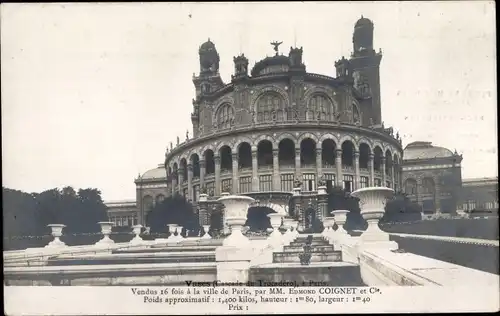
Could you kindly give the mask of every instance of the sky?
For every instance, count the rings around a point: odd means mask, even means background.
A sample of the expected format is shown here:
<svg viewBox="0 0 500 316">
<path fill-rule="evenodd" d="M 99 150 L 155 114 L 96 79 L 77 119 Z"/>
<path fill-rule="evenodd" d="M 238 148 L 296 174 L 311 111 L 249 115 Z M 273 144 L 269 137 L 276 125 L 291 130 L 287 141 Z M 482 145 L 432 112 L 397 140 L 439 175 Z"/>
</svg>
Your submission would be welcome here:
<svg viewBox="0 0 500 316">
<path fill-rule="evenodd" d="M 250 60 L 250 65 L 274 53 L 270 41 L 283 41 L 282 48 L 287 55 L 290 46 L 304 47 L 303 60 L 309 72 L 335 76 L 334 61 L 352 52 L 352 33 L 355 22 L 363 15 L 375 22 L 374 47 L 384 52 L 380 68 L 382 114 L 385 127 L 393 126 L 403 139 L 403 145 L 419 140 L 456 150 L 464 156 L 462 174 L 464 178 L 497 176 L 497 133 L 495 23 L 494 1 L 405 2 L 205 3 L 34 4 L 1 4 L 1 90 L 3 186 L 29 192 L 38 192 L 56 187 L 100 188 L 104 200 L 135 199 L 135 177 L 163 162 L 166 146 L 178 136 L 183 140 L 188 129 L 192 130 L 190 115 L 195 94 L 191 76 L 199 71 L 198 47 L 210 37 L 220 54 L 220 74 L 227 84 L 234 69 L 232 57 L 244 53 Z"/>
</svg>

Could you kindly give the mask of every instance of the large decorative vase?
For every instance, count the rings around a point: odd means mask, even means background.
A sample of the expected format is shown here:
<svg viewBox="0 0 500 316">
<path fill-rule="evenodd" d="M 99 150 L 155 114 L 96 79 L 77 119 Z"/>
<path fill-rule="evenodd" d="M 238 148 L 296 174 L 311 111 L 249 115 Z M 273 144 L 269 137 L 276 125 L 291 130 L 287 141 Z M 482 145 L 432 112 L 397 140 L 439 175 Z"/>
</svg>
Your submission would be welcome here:
<svg viewBox="0 0 500 316">
<path fill-rule="evenodd" d="M 109 236 L 111 233 L 112 227 L 114 223 L 110 222 L 98 222 L 98 223 L 101 227 L 101 233 L 102 233 L 104 237 L 95 244 L 98 245 L 109 245 L 114 244 L 114 242 Z"/>
<path fill-rule="evenodd" d="M 324 217 L 323 219 L 323 223 L 324 229 L 322 233 L 321 234 L 325 239 L 329 239 L 332 234 L 333 230 L 332 228 L 334 224 L 334 218 L 332 217 Z"/>
<path fill-rule="evenodd" d="M 283 244 L 283 238 L 281 233 L 279 230 L 279 226 L 280 228 L 283 216 L 283 215 L 276 213 L 272 213 L 267 215 L 269 217 L 271 226 L 273 230 L 269 236 L 268 241 L 270 245 L 278 246 Z"/>
<path fill-rule="evenodd" d="M 202 228 L 203 226 L 204 235 L 200 238 L 205 239 L 211 239 L 211 237 L 209 233 L 210 225 L 203 225 Z"/>
<path fill-rule="evenodd" d="M 170 233 L 169 237 L 166 240 L 169 242 L 177 242 L 176 236 L 175 235 L 178 225 L 176 224 L 168 224 L 169 233 Z"/>
<path fill-rule="evenodd" d="M 61 247 L 65 247 L 66 245 L 65 243 L 60 240 L 60 238 L 62 235 L 62 231 L 65 226 L 66 228 L 66 225 L 62 224 L 49 224 L 48 227 L 51 228 L 51 233 L 54 238 L 54 240 L 49 243 L 46 247 L 51 248 Z"/>
<path fill-rule="evenodd" d="M 183 226 L 178 225 L 176 230 L 177 232 L 177 236 L 176 234 L 175 239 L 179 242 L 180 242 L 185 239 L 184 238 L 182 235 Z"/>
<path fill-rule="evenodd" d="M 130 242 L 131 244 L 135 244 L 142 243 L 143 241 L 143 240 L 140 236 L 141 231 L 142 227 L 142 225 L 138 224 L 140 225 L 134 225 L 133 228 L 133 233 L 135 236 Z"/>
<path fill-rule="evenodd" d="M 246 247 L 250 246 L 250 242 L 248 238 L 242 234 L 241 230 L 247 219 L 247 213 L 250 205 L 256 201 L 253 198 L 245 196 L 233 195 L 227 195 L 220 197 L 217 201 L 225 206 L 224 214 L 225 220 L 230 230 L 230 233 L 228 237 L 224 239 L 223 246 L 240 247 Z"/>
<path fill-rule="evenodd" d="M 348 235 L 347 231 L 343 228 L 347 220 L 347 214 L 351 211 L 347 210 L 335 210 L 330 213 L 334 216 L 334 223 L 336 223 L 338 227 L 336 231 L 333 232 L 338 235 Z"/>
<path fill-rule="evenodd" d="M 384 216 L 386 203 L 388 199 L 392 197 L 394 193 L 393 189 L 385 187 L 369 187 L 367 188 L 360 189 L 351 193 L 352 196 L 358 198 L 362 217 L 365 219 L 368 224 L 367 229 L 361 234 L 360 238 L 363 243 L 382 243 L 389 242 L 389 234 L 381 230 L 378 225 L 380 219 Z"/>
</svg>

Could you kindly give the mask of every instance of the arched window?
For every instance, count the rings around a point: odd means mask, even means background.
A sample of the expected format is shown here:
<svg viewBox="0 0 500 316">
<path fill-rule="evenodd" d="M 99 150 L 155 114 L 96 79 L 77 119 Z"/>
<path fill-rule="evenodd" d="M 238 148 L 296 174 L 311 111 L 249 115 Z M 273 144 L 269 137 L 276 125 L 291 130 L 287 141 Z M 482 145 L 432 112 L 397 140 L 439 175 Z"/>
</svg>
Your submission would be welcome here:
<svg viewBox="0 0 500 316">
<path fill-rule="evenodd" d="M 229 104 L 224 104 L 219 107 L 219 108 L 217 112 L 217 128 L 220 129 L 230 128 L 232 119 L 234 115 L 232 106 Z"/>
<path fill-rule="evenodd" d="M 257 122 L 273 121 L 273 112 L 276 113 L 276 111 L 281 110 L 283 106 L 283 102 L 281 97 L 275 93 L 267 93 L 263 95 L 258 99 L 257 108 Z"/>
<path fill-rule="evenodd" d="M 153 207 L 153 197 L 149 195 L 147 195 L 143 197 L 143 210 L 146 212 L 150 211 Z"/>
<path fill-rule="evenodd" d="M 325 96 L 321 94 L 317 94 L 310 98 L 309 105 L 309 110 L 313 117 L 310 119 L 331 120 L 332 115 L 333 111 L 333 106 L 330 100 Z"/>
<path fill-rule="evenodd" d="M 165 197 L 163 194 L 160 194 L 156 196 L 156 204 L 160 204 L 158 203 L 164 202 L 162 201 L 166 198 Z"/>
<path fill-rule="evenodd" d="M 417 181 L 413 179 L 407 179 L 405 183 L 405 193 L 410 194 L 408 195 L 413 195 L 417 194 Z"/>
<path fill-rule="evenodd" d="M 359 111 L 356 105 L 354 104 L 353 103 L 353 108 L 352 112 L 353 118 L 353 122 L 354 124 L 361 123 L 361 119 Z"/>
<path fill-rule="evenodd" d="M 435 184 L 432 178 L 424 178 L 422 181 L 422 193 L 425 194 L 434 194 L 435 192 Z"/>
</svg>

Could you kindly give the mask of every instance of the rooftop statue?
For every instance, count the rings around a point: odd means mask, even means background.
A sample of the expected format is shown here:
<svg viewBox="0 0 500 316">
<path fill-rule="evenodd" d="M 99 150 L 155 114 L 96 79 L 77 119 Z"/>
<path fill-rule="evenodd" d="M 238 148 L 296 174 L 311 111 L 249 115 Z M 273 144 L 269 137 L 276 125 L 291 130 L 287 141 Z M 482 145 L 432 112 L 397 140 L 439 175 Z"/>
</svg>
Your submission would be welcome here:
<svg viewBox="0 0 500 316">
<path fill-rule="evenodd" d="M 189 140 L 189 132 L 187 129 L 186 134 L 186 141 Z"/>
<path fill-rule="evenodd" d="M 180 143 L 180 140 L 178 136 L 177 137 L 177 145 L 181 144 Z"/>
<path fill-rule="evenodd" d="M 280 45 L 284 42 L 279 42 L 275 41 L 270 43 L 272 45 L 273 45 L 274 48 L 273 48 L 276 53 L 276 55 L 278 55 L 278 51 L 279 45 Z"/>
</svg>

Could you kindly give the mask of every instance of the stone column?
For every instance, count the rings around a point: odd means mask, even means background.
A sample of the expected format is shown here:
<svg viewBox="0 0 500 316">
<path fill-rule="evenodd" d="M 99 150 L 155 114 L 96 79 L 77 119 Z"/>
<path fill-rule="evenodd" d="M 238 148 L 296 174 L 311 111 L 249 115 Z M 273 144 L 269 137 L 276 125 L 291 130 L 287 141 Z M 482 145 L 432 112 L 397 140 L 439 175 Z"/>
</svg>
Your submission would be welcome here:
<svg viewBox="0 0 500 316">
<path fill-rule="evenodd" d="M 296 177 L 300 177 L 301 173 L 301 151 L 300 146 L 299 148 L 295 148 L 295 173 Z"/>
<path fill-rule="evenodd" d="M 188 200 L 189 198 L 192 202 L 194 200 L 193 195 L 192 179 L 193 177 L 193 169 L 192 164 L 188 164 L 187 166 L 188 174 L 187 172 L 188 180 Z"/>
<path fill-rule="evenodd" d="M 360 189 L 360 174 L 359 159 L 360 155 L 359 151 L 355 151 L 353 156 L 355 173 L 354 182 L 354 186 L 353 191 L 359 189 Z"/>
<path fill-rule="evenodd" d="M 253 192 L 257 192 L 259 191 L 258 166 L 257 153 L 257 149 L 254 150 L 252 147 L 252 190 Z"/>
<path fill-rule="evenodd" d="M 316 163 L 317 175 L 319 178 L 322 174 L 322 148 L 316 148 Z M 320 179 L 317 179 L 317 183 L 319 180 Z"/>
<path fill-rule="evenodd" d="M 391 184 L 393 189 L 396 190 L 395 181 L 396 177 L 395 172 L 396 169 L 394 165 L 394 163 L 393 161 L 391 168 Z"/>
<path fill-rule="evenodd" d="M 204 178 L 205 178 L 206 168 L 205 160 L 201 160 L 199 161 L 200 171 L 200 177 L 199 175 L 200 181 L 200 189 L 204 187 L 205 183 Z"/>
<path fill-rule="evenodd" d="M 239 192 L 239 182 L 238 163 L 238 154 L 236 153 L 232 153 L 232 194 L 238 194 Z"/>
<path fill-rule="evenodd" d="M 171 184 L 172 190 L 172 196 L 176 195 L 175 194 L 175 192 L 177 188 L 177 178 L 176 180 L 178 173 L 178 171 L 174 171 L 172 175 L 172 186 Z"/>
<path fill-rule="evenodd" d="M 384 157 L 383 156 L 381 160 L 381 164 L 382 182 L 382 187 L 386 187 L 386 177 L 387 179 L 386 172 L 386 158 Z"/>
<path fill-rule="evenodd" d="M 273 152 L 273 179 L 272 177 L 273 183 L 273 190 L 275 191 L 279 191 L 281 187 L 280 185 L 280 181 L 279 162 L 279 149 L 275 148 L 277 149 L 273 149 L 272 154 Z"/>
<path fill-rule="evenodd" d="M 220 196 L 221 192 L 221 188 L 220 173 L 221 168 L 220 163 L 220 157 L 221 156 L 218 155 L 214 156 L 215 168 L 215 184 L 214 195 L 216 196 Z"/>
<path fill-rule="evenodd" d="M 327 211 L 327 197 L 326 186 L 319 186 L 318 189 L 318 193 L 317 198 L 318 200 L 316 213 L 316 217 L 318 220 L 323 222 L 323 218 L 327 216 L 328 216 Z"/>
<path fill-rule="evenodd" d="M 179 194 L 182 195 L 183 191 L 182 192 L 182 187 L 184 180 L 183 173 L 184 175 L 184 168 L 180 167 L 178 170 L 178 180 L 179 178 L 178 188 Z"/>
<path fill-rule="evenodd" d="M 337 176 L 336 174 L 337 185 L 343 188 L 343 184 L 342 165 L 342 150 L 340 149 L 336 149 L 335 152 L 335 158 L 336 168 Z"/>
<path fill-rule="evenodd" d="M 370 174 L 369 181 L 369 187 L 373 187 L 374 185 L 374 154 L 372 153 L 369 154 L 368 166 Z"/>
</svg>

